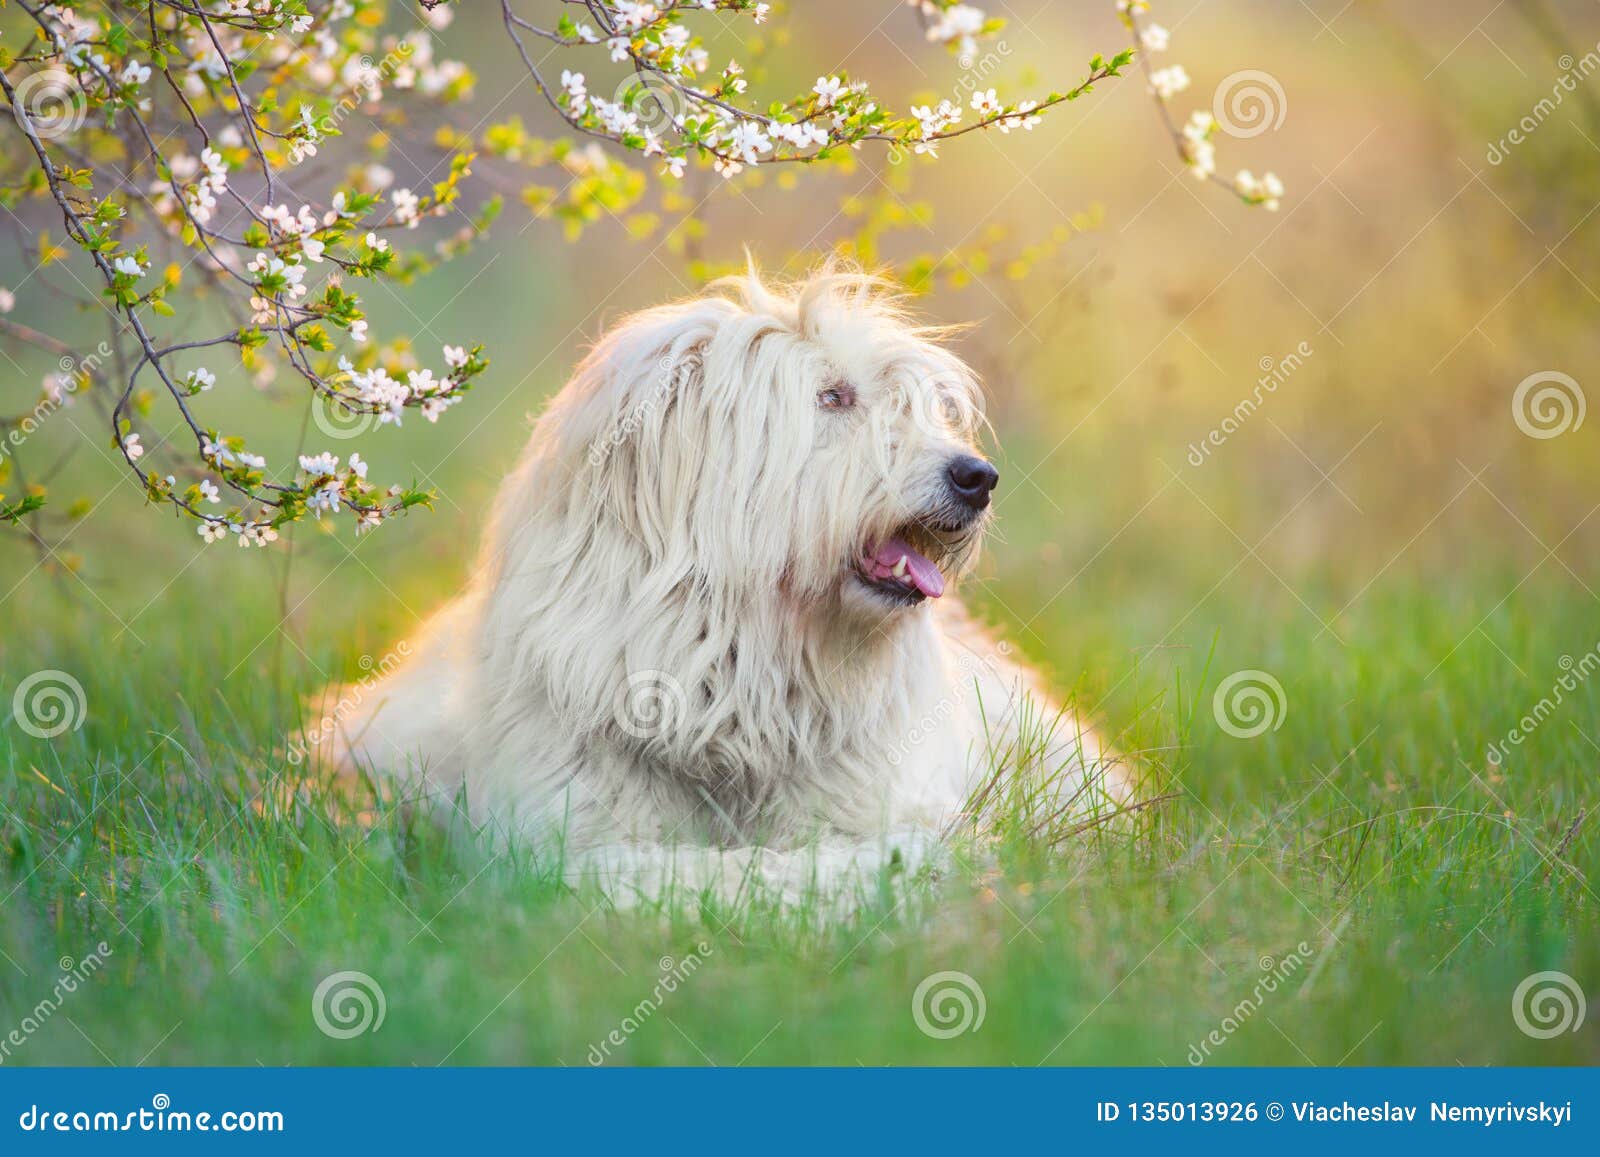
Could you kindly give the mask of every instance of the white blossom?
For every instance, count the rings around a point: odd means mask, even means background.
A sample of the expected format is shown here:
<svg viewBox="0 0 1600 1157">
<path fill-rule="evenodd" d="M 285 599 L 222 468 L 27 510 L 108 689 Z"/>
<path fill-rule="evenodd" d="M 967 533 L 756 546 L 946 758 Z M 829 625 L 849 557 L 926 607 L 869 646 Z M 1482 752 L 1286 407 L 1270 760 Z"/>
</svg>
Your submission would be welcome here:
<svg viewBox="0 0 1600 1157">
<path fill-rule="evenodd" d="M 278 537 L 276 530 L 269 526 L 250 525 L 231 527 L 238 535 L 238 543 L 240 547 L 247 548 L 251 546 L 264 547 L 270 542 L 277 541 Z"/>
<path fill-rule="evenodd" d="M 345 496 L 343 482 L 337 479 L 330 479 L 306 497 L 306 508 L 319 520 L 323 513 L 340 514 Z"/>
<path fill-rule="evenodd" d="M 659 15 L 656 5 L 649 3 L 637 3 L 630 0 L 613 0 L 619 26 L 631 30 L 637 30 L 655 21 Z"/>
<path fill-rule="evenodd" d="M 929 21 L 926 32 L 927 40 L 936 43 L 956 42 L 960 52 L 971 55 L 976 49 L 976 36 L 981 32 L 986 19 L 985 13 L 974 5 L 956 4 L 942 10 L 927 0 L 921 0 L 920 6 L 924 15 Z"/>
<path fill-rule="evenodd" d="M 391 198 L 396 220 L 413 230 L 420 224 L 419 199 L 409 188 L 402 188 L 395 191 Z"/>
<path fill-rule="evenodd" d="M 1162 100 L 1166 100 L 1189 87 L 1190 79 L 1182 65 L 1173 65 L 1162 69 L 1155 70 L 1149 75 L 1151 90 Z"/>
<path fill-rule="evenodd" d="M 817 78 L 812 91 L 817 95 L 819 103 L 823 108 L 828 108 L 835 104 L 839 98 L 847 93 L 848 89 L 839 77 L 835 76 Z"/>
<path fill-rule="evenodd" d="M 1007 134 L 1016 128 L 1031 132 L 1033 128 L 1042 122 L 1042 117 L 1035 114 L 1039 102 L 1032 100 L 1026 100 L 1019 103 L 1014 110 L 997 122 L 997 127 L 1002 133 Z"/>
<path fill-rule="evenodd" d="M 420 408 L 423 416 L 429 423 L 436 423 L 439 417 L 445 410 L 459 402 L 461 398 L 454 396 L 430 398 L 424 402 Z"/>
<path fill-rule="evenodd" d="M 564 69 L 560 77 L 562 85 L 569 98 L 569 107 L 574 112 L 581 112 L 586 106 L 588 98 L 584 73 L 579 72 L 575 73 Z"/>
<path fill-rule="evenodd" d="M 910 112 L 913 118 L 918 122 L 922 138 L 926 140 L 938 134 L 961 119 L 962 112 L 960 108 L 948 100 L 942 100 L 938 106 L 912 106 Z"/>
<path fill-rule="evenodd" d="M 772 145 L 770 138 L 762 130 L 762 126 L 752 121 L 741 121 L 733 127 L 728 141 L 731 151 L 745 163 L 754 164 L 759 162 L 761 154 L 771 151 Z"/>
<path fill-rule="evenodd" d="M 1266 172 L 1259 180 L 1248 170 L 1239 170 L 1234 179 L 1234 188 L 1242 198 L 1269 211 L 1277 211 L 1284 188 L 1281 181 L 1274 173 Z"/>
<path fill-rule="evenodd" d="M 1216 126 L 1215 118 L 1207 110 L 1195 110 L 1181 131 L 1183 149 L 1191 170 L 1198 179 L 1206 179 L 1216 171 L 1215 146 L 1209 138 Z"/>
</svg>

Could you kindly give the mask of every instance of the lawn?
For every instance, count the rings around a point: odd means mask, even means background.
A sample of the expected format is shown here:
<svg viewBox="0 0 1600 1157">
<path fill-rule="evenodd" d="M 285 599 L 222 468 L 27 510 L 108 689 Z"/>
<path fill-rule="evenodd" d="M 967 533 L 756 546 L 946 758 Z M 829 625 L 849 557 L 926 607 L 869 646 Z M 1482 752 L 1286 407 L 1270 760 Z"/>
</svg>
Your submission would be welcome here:
<svg viewBox="0 0 1600 1157">
<path fill-rule="evenodd" d="M 972 134 L 936 164 L 857 159 L 805 185 L 754 166 L 712 204 L 599 217 L 568 247 L 560 224 L 511 196 L 492 236 L 399 294 L 362 288 L 374 332 L 433 358 L 443 342 L 484 342 L 492 367 L 451 415 L 345 436 L 313 420 L 304 386 L 286 364 L 271 387 L 212 358 L 225 383 L 194 402 L 209 428 L 240 433 L 277 467 L 304 453 L 364 454 L 377 476 L 439 491 L 438 503 L 359 539 L 306 521 L 268 551 L 211 545 L 143 501 L 92 398 L 60 409 L 17 455 L 35 481 L 70 460 L 44 512 L 57 554 L 38 560 L 20 531 L 0 531 L 0 1064 L 1400 1064 L 1600 1063 L 1600 1007 L 1575 1031 L 1562 1031 L 1559 978 L 1600 1000 L 1600 528 L 1595 479 L 1600 256 L 1595 104 L 1573 98 L 1502 162 L 1482 159 L 1600 38 L 1592 5 L 1499 6 L 1158 4 L 1195 82 L 1173 114 L 1211 107 L 1223 81 L 1270 71 L 1293 106 L 1284 127 L 1217 141 L 1227 169 L 1281 173 L 1289 189 L 1275 214 L 1183 173 L 1140 77 L 1108 84 L 1034 133 Z M 852 917 L 700 905 L 622 912 L 528 860 L 412 811 L 335 789 L 283 758 L 305 697 L 329 682 L 362 678 L 465 580 L 487 507 L 539 409 L 618 315 L 695 291 L 702 261 L 795 274 L 835 249 L 901 265 L 937 256 L 944 271 L 914 303 L 985 379 L 1001 476 L 994 539 L 964 597 L 1149 769 L 1162 801 L 1128 830 L 964 843 L 952 869 L 926 887 L 895 878 Z M 957 96 L 956 57 L 929 63 L 873 27 L 902 6 L 813 1 L 793 41 L 773 39 L 773 79 L 803 90 L 835 61 L 910 102 Z M 1005 68 L 985 75 L 1008 98 L 1058 83 L 1062 64 L 1126 42 L 1113 7 L 1016 2 Z M 42 202 L 14 224 L 0 282 L 17 300 L 11 322 L 48 330 L 86 354 L 104 335 L 64 268 L 34 269 L 38 232 L 61 218 Z M 459 4 L 455 29 L 482 76 L 470 119 L 527 116 L 529 133 L 556 132 L 506 49 L 497 6 Z M 27 412 L 58 356 L 10 345 L 0 415 Z M 1556 374 L 1576 382 L 1573 420 L 1534 430 L 1518 391 Z M 141 428 L 153 463 L 186 461 L 188 436 L 162 406 Z M 520 161 L 479 156 L 486 192 L 514 192 L 529 179 Z M 51 685 L 67 689 L 60 733 L 47 724 Z"/>
<path fill-rule="evenodd" d="M 1211 521 L 1186 485 L 1127 494 L 1134 507 L 1160 497 L 1106 559 L 1051 565 L 1066 534 L 1111 539 L 1125 515 L 1109 509 L 1073 533 L 1051 509 L 1068 478 L 1041 475 L 1017 486 L 975 603 L 1152 766 L 1176 798 L 1149 813 L 1136 839 L 1087 832 L 1052 850 L 1019 838 L 973 849 L 932 888 L 885 887 L 884 899 L 845 921 L 681 903 L 666 911 L 614 911 L 597 895 L 570 892 L 516 852 L 500 853 L 418 815 L 328 790 L 280 758 L 298 698 L 335 670 L 355 677 L 445 579 L 405 580 L 330 539 L 307 541 L 288 581 L 313 625 L 279 632 L 281 569 L 210 554 L 181 579 L 208 602 L 115 586 L 103 597 L 72 579 L 33 575 L 11 599 L 0 658 L 6 695 L 38 669 L 68 671 L 83 687 L 81 726 L 47 739 L 0 727 L 0 1033 L 25 1026 L 0 1058 L 6 1064 L 1078 1064 L 1595 1063 L 1600 1057 L 1593 1027 L 1540 1040 L 1519 1030 L 1511 1005 L 1519 981 L 1540 970 L 1600 976 L 1596 765 L 1600 692 L 1581 661 L 1597 641 L 1593 598 L 1563 565 L 1459 564 L 1416 547 L 1387 568 L 1346 557 L 1284 573 Z M 1275 728 L 1244 738 L 1219 725 L 1215 688 L 1236 670 L 1267 671 L 1283 688 Z M 382 1026 L 350 1036 L 320 1030 L 312 1002 L 325 977 L 363 972 L 383 994 Z M 972 1025 L 953 1036 L 925 1034 L 912 1007 L 919 983 L 947 971 L 966 995 Z M 1484 753 L 1548 698 L 1530 733 L 1496 766 Z M 934 980 L 924 1006 L 961 1023 L 960 993 Z M 40 1015 L 61 974 L 94 956 L 94 973 Z"/>
</svg>

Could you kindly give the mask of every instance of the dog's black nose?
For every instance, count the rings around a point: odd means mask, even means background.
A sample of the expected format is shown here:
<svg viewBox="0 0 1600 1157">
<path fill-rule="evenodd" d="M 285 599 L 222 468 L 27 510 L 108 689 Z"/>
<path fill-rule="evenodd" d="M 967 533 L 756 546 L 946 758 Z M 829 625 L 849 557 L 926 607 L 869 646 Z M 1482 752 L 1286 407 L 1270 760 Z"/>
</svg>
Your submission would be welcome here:
<svg viewBox="0 0 1600 1157">
<path fill-rule="evenodd" d="M 962 502 L 975 510 L 981 510 L 988 506 L 991 494 L 998 482 L 998 471 L 988 462 L 972 455 L 962 455 L 952 460 L 948 468 L 950 485 Z"/>
</svg>

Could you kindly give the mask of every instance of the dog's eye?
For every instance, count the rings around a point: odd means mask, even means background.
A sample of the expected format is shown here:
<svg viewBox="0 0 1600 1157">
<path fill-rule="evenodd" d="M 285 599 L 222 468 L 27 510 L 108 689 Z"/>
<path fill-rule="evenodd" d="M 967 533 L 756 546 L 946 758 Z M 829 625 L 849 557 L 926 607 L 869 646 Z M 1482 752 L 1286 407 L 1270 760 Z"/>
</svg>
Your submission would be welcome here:
<svg viewBox="0 0 1600 1157">
<path fill-rule="evenodd" d="M 817 397 L 818 409 L 835 411 L 851 409 L 855 406 L 857 399 L 855 388 L 845 383 L 839 383 L 820 391 Z"/>
</svg>

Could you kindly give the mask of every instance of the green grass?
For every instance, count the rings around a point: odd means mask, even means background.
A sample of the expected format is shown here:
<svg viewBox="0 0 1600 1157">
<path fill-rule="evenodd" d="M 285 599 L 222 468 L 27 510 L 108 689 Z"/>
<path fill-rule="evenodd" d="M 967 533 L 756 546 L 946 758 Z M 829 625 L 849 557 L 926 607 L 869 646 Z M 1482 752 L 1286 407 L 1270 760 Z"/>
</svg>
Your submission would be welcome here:
<svg viewBox="0 0 1600 1157">
<path fill-rule="evenodd" d="M 571 893 L 516 854 L 499 854 L 422 817 L 282 778 L 281 750 L 298 696 L 374 647 L 408 611 L 375 600 L 379 585 L 333 543 L 308 543 L 294 590 L 321 590 L 311 620 L 365 607 L 340 627 L 280 638 L 270 578 L 227 555 L 206 558 L 184 577 L 192 590 L 224 590 L 206 626 L 181 599 L 163 595 L 123 635 L 76 585 L 34 576 L 0 647 L 5 695 L 40 667 L 74 672 L 88 703 L 82 727 L 48 741 L 0 727 L 0 1039 L 51 993 L 60 965 L 108 944 L 105 966 L 2 1058 L 8 1064 L 587 1063 L 592 1050 L 653 994 L 663 959 L 705 958 L 609 1055 L 616 1064 L 1181 1064 L 1291 954 L 1295 972 L 1209 1051 L 1212 1063 L 1594 1063 L 1600 1056 L 1593 1027 L 1545 1041 L 1523 1035 L 1511 1019 L 1511 992 L 1528 973 L 1559 968 L 1594 987 L 1600 971 L 1595 895 L 1600 866 L 1595 810 L 1600 688 L 1583 682 L 1500 768 L 1481 754 L 1553 688 L 1563 656 L 1595 645 L 1593 599 L 1552 564 L 1502 602 L 1523 572 L 1392 572 L 1337 616 L 1357 582 L 1307 569 L 1291 594 L 1256 565 L 1212 593 L 1221 562 L 1146 570 L 1136 545 L 1049 600 L 1065 573 L 1026 565 L 1045 526 L 1019 491 L 998 566 L 974 598 L 1073 693 L 1154 766 L 1180 797 L 1153 814 L 1138 840 L 1086 836 L 1054 851 L 1009 838 L 910 904 L 880 903 L 843 922 L 813 922 L 770 911 L 611 911 L 597 895 Z M 1243 668 L 1267 669 L 1282 683 L 1288 708 L 1279 729 L 1241 740 L 1217 727 L 1211 697 L 1220 677 Z M 318 1031 L 310 1009 L 318 982 L 339 969 L 366 972 L 383 987 L 387 1011 L 381 1030 L 341 1041 Z M 969 974 L 985 995 L 982 1028 L 947 1040 L 927 1037 L 912 1018 L 912 994 L 925 976 L 947 970 Z M 1023 631 L 1014 608 L 1046 607 Z"/>
<path fill-rule="evenodd" d="M 274 781 L 301 696 L 383 654 L 461 581 L 488 497 L 526 434 L 519 417 L 550 395 L 602 320 L 682 291 L 676 273 L 655 276 L 634 245 L 593 230 L 570 252 L 518 223 L 403 303 L 374 298 L 374 332 L 431 328 L 487 341 L 497 369 L 453 424 L 413 422 L 360 445 L 378 472 L 440 487 L 441 507 L 345 548 L 302 527 L 288 587 L 278 590 L 282 559 L 215 546 L 197 561 L 194 531 L 143 511 L 89 406 L 62 413 L 28 450 L 41 473 L 80 446 L 53 510 L 83 496 L 92 508 L 66 546 L 85 555 L 84 581 L 25 572 L 27 550 L 0 530 L 0 1064 L 584 1063 L 653 992 L 662 960 L 709 948 L 704 964 L 610 1054 L 616 1063 L 1182 1064 L 1304 941 L 1310 961 L 1230 1032 L 1210 1063 L 1591 1063 L 1600 1056 L 1600 677 L 1584 681 L 1498 769 L 1483 757 L 1597 643 L 1594 421 L 1554 441 L 1525 439 L 1510 421 L 1511 391 L 1533 369 L 1594 366 L 1596 332 L 1576 285 L 1596 285 L 1590 133 L 1553 126 L 1477 181 L 1461 169 L 1548 89 L 1469 42 L 1429 86 L 1385 26 L 1355 31 L 1345 49 L 1257 22 L 1253 34 L 1293 85 L 1294 125 L 1236 160 L 1290 176 L 1291 200 L 1276 218 L 1180 192 L 1142 92 L 1108 93 L 1062 147 L 1039 135 L 1037 178 L 997 199 L 983 152 L 919 180 L 938 232 L 909 232 L 903 255 L 946 248 L 992 200 L 1023 245 L 1065 206 L 1108 201 L 1107 228 L 1074 241 L 1049 283 L 938 296 L 936 319 L 983 323 L 963 349 L 986 374 L 1003 437 L 999 535 L 973 602 L 1179 793 L 1132 843 L 1090 835 L 1053 851 L 1012 838 L 929 896 L 824 926 L 767 912 L 620 913 L 420 817 Z M 747 243 L 770 264 L 834 212 L 828 197 L 713 210 L 711 253 L 735 261 Z M 1591 995 L 1582 1031 L 1536 1041 L 1515 1027 L 1511 995 L 1525 976 L 1564 970 Z M 299 448 L 300 412 L 249 390 L 215 391 L 206 415 L 282 464 Z M 81 729 L 38 740 L 15 726 L 9 698 L 26 676 L 53 667 L 81 681 L 87 706 Z M 1252 668 L 1282 683 L 1288 710 L 1279 729 L 1241 740 L 1217 727 L 1210 699 L 1221 678 Z M 368 972 L 387 997 L 382 1030 L 340 1041 L 315 1027 L 312 993 L 338 970 Z M 983 1027 L 948 1040 L 925 1036 L 911 1014 L 917 984 L 941 970 L 970 974 L 986 997 Z M 1186 448 L 1220 426 L 1272 358 L 1310 337 L 1317 354 L 1200 468 L 1186 467 Z M 9 1037 L 51 995 L 63 956 L 79 962 L 104 940 L 107 964 L 15 1045 Z M 1239 48 L 1239 22 L 1217 12 L 1193 48 L 1219 65 Z M 18 319 L 54 329 L 54 299 L 20 294 Z M 13 350 L 26 391 L 56 360 Z M 85 317 L 74 344 L 91 349 L 101 326 Z"/>
</svg>

